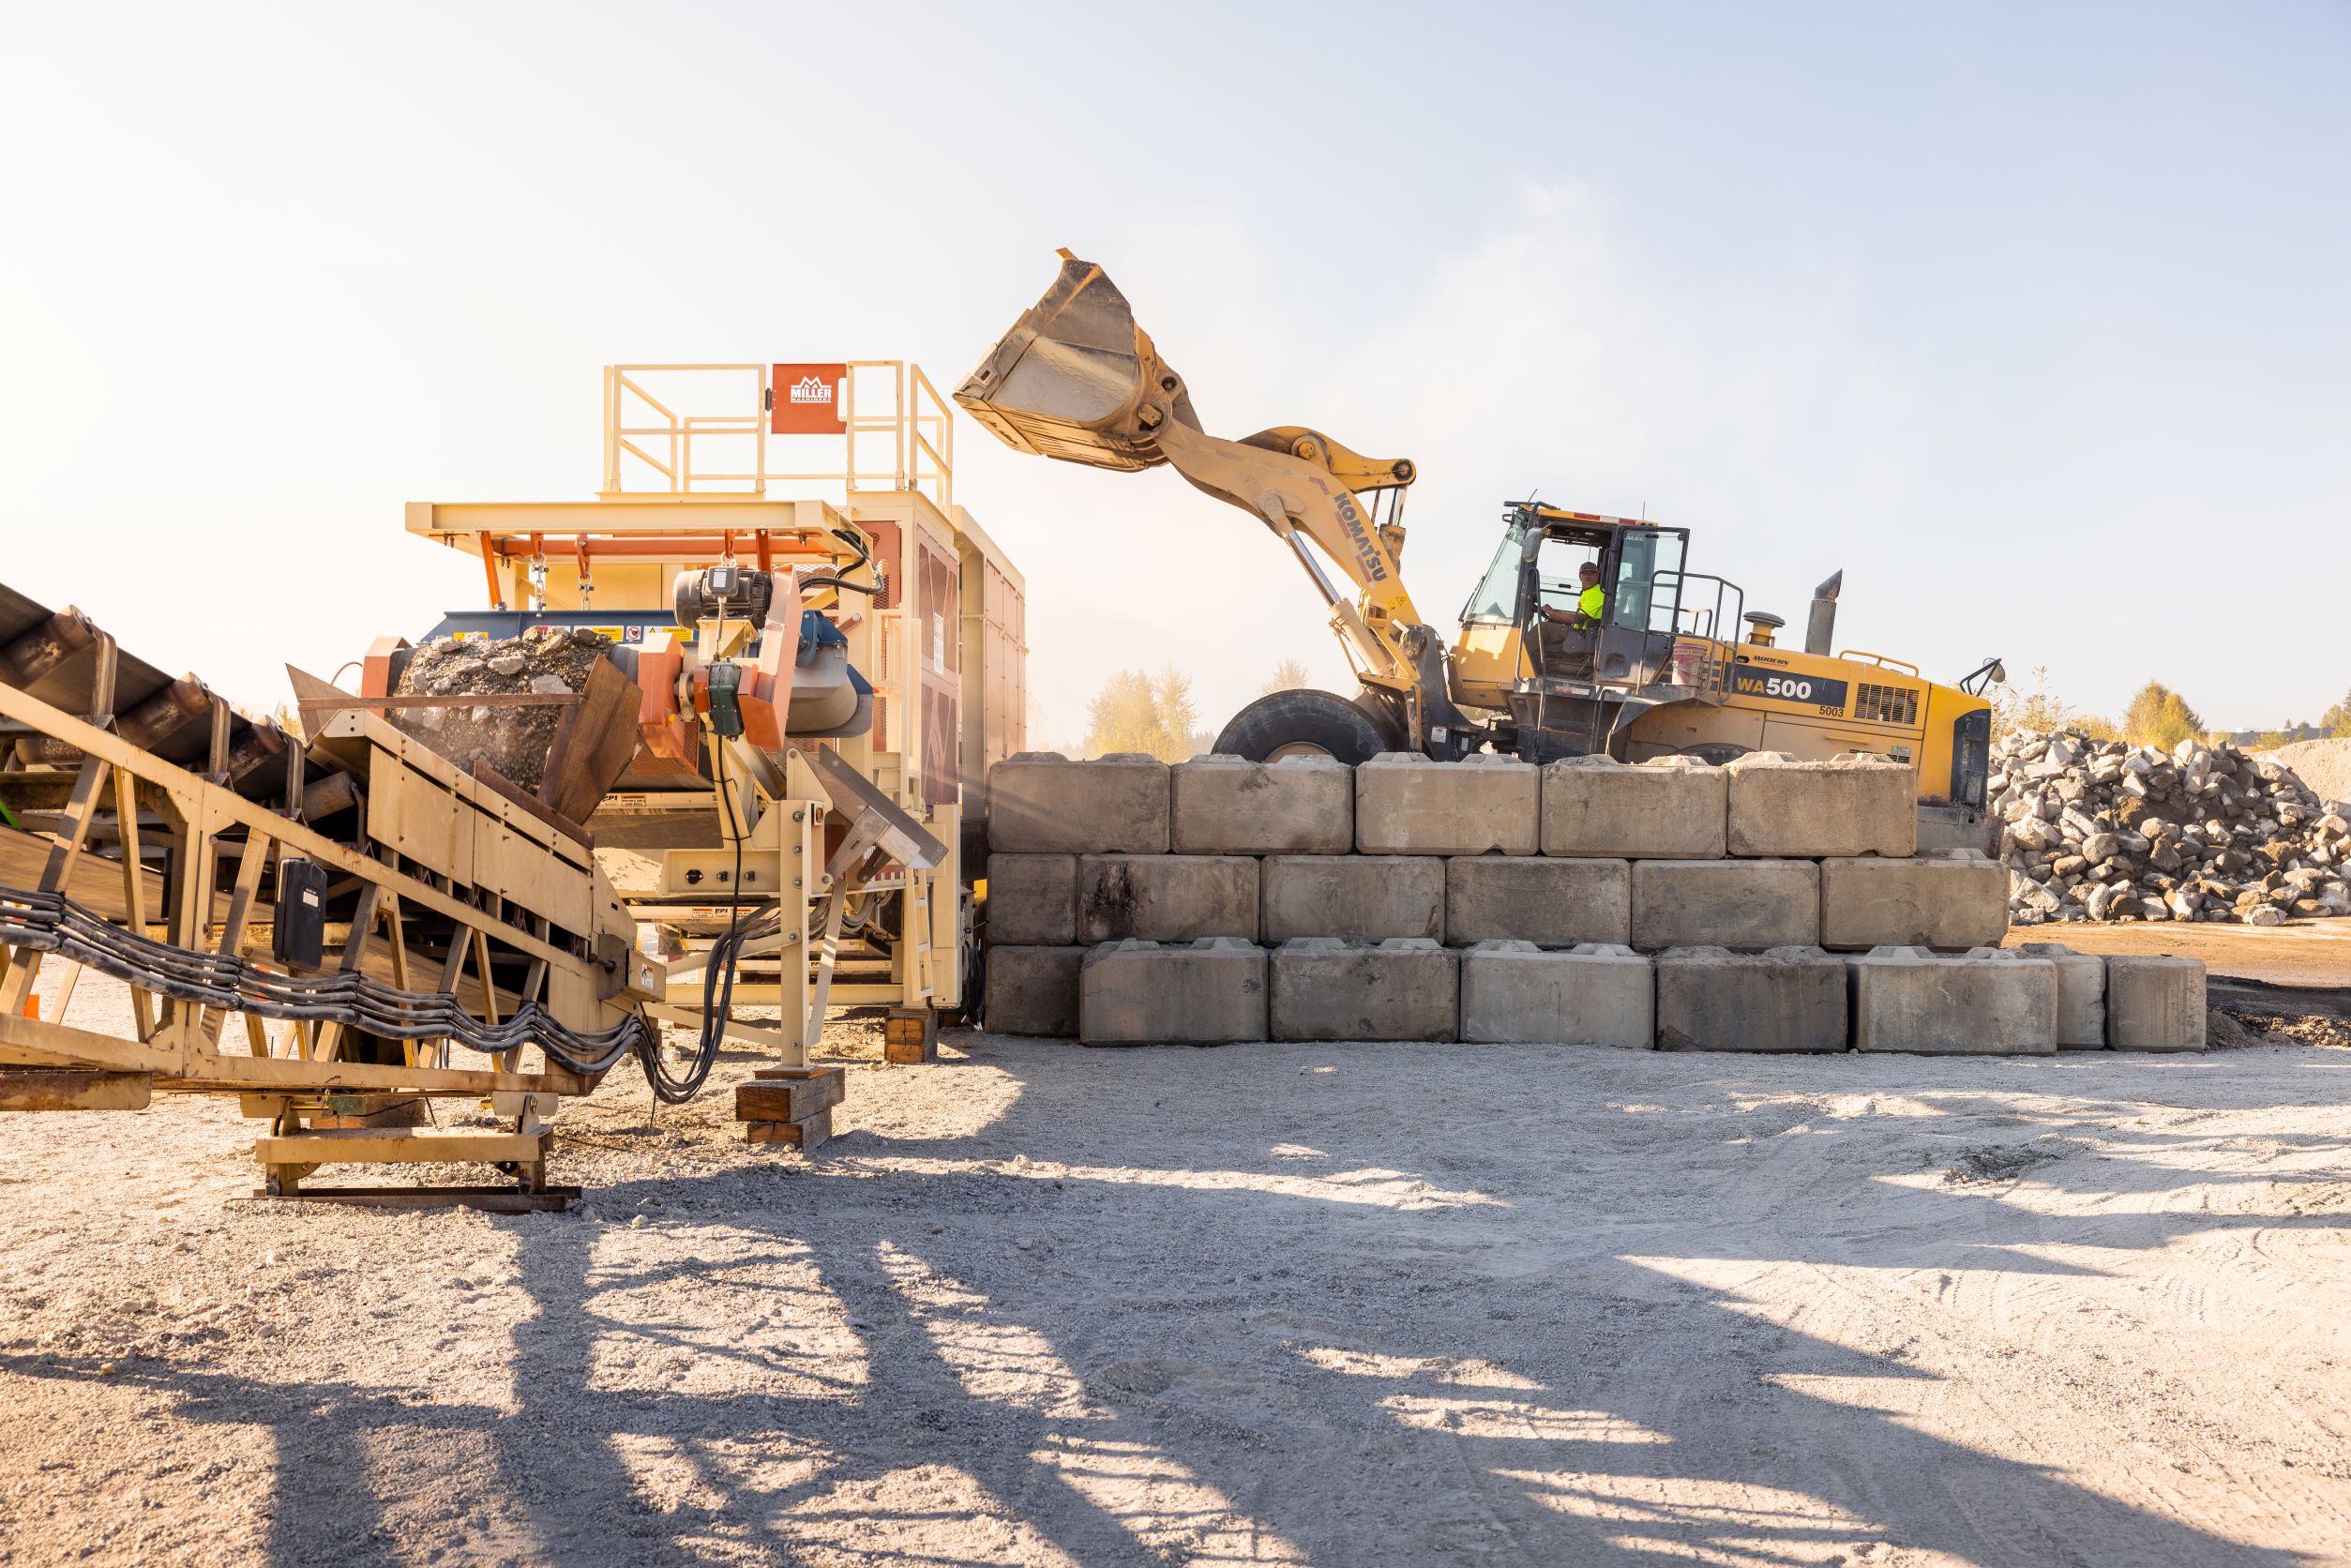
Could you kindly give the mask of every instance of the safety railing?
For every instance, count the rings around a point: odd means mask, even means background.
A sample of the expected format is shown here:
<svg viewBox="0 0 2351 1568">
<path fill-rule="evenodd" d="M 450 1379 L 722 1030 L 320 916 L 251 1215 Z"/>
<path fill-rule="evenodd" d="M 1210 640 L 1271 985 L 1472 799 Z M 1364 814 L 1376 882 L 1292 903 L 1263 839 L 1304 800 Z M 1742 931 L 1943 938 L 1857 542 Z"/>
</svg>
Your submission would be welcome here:
<svg viewBox="0 0 2351 1568">
<path fill-rule="evenodd" d="M 1730 686 L 1729 659 L 1723 654 L 1728 640 L 1720 634 L 1725 624 L 1735 627 L 1743 614 L 1743 589 L 1715 575 L 1664 570 L 1653 575 L 1652 596 L 1656 596 L 1658 585 L 1670 577 L 1675 584 L 1677 638 L 1697 640 L 1694 646 L 1701 650 L 1694 658 L 1680 656 L 1681 642 L 1677 642 L 1674 668 L 1679 684 L 1688 685 L 1702 693 L 1726 694 Z M 1681 602 L 1687 583 L 1712 582 L 1716 588 L 1712 605 L 1692 606 Z M 1730 613 L 1726 618 L 1726 600 Z"/>
<path fill-rule="evenodd" d="M 1839 653 L 1836 656 L 1842 659 L 1853 661 L 1864 661 L 1886 668 L 1901 670 L 1915 677 L 1923 678 L 1920 667 L 1912 663 L 1864 650 L 1847 649 Z"/>
<path fill-rule="evenodd" d="M 791 398 L 793 388 L 775 385 L 776 366 L 765 364 L 640 364 L 607 366 L 604 372 L 602 493 L 608 496 L 768 496 L 776 490 L 847 496 L 862 491 L 916 491 L 944 510 L 952 505 L 953 417 L 951 407 L 919 367 L 904 360 L 842 362 L 822 370 L 838 370 L 838 400 L 836 430 L 794 433 L 776 430 L 776 400 Z"/>
<path fill-rule="evenodd" d="M 1735 628 L 1743 613 L 1743 589 L 1713 574 L 1685 573 L 1663 569 L 1652 577 L 1652 595 L 1657 591 L 1655 585 L 1670 578 L 1676 583 L 1677 633 L 1727 641 L 1721 629 L 1726 625 Z M 1694 606 L 1680 602 L 1682 586 L 1689 582 L 1714 582 L 1716 590 L 1712 606 Z M 1724 613 L 1726 597 L 1732 599 L 1734 607 L 1726 619 Z"/>
</svg>

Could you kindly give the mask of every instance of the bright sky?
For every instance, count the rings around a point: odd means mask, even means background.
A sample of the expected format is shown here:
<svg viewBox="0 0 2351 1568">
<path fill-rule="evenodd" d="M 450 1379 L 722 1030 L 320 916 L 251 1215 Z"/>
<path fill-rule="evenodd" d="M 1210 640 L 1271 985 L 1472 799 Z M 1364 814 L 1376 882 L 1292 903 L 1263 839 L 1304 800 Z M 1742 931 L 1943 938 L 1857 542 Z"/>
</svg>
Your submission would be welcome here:
<svg viewBox="0 0 2351 1568">
<path fill-rule="evenodd" d="M 483 597 L 477 565 L 402 533 L 404 501 L 585 498 L 598 482 L 599 368 L 607 362 L 911 357 L 949 388 L 1051 279 L 1060 244 L 1108 268 L 1219 435 L 1308 423 L 1365 452 L 1417 460 L 1407 581 L 1448 637 L 1514 496 L 1692 527 L 1694 562 L 1800 625 L 1812 584 L 1845 568 L 1842 642 L 1911 659 L 1948 681 L 1992 654 L 2109 713 L 2150 675 L 2178 687 L 2217 726 L 2310 719 L 2351 686 L 2343 634 L 2351 501 L 2351 10 L 2341 5 L 1159 7 L 47 5 L 0 0 L 0 578 L 40 600 L 79 603 L 138 652 L 256 704 L 281 699 L 283 660 L 323 671 Z M 1293 656 L 1329 685 L 1344 672 L 1310 584 L 1261 527 L 1162 473 L 1125 476 L 1017 456 L 963 423 L 957 493 L 1028 573 L 1035 741 L 1075 740 L 1088 697 L 1116 667 L 1182 665 L 1213 728 Z"/>
</svg>

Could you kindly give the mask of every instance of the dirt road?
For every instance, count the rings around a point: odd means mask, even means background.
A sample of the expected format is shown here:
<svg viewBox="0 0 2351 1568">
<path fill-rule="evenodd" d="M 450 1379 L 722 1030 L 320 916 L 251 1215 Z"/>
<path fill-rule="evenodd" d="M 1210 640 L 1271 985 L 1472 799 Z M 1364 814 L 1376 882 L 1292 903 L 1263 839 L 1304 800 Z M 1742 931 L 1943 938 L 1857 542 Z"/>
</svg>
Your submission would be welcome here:
<svg viewBox="0 0 2351 1568">
<path fill-rule="evenodd" d="M 717 1093 L 648 1129 L 643 1092 L 625 1084 L 563 1114 L 562 1169 L 596 1191 L 577 1215 L 405 1214 L 260 1203 L 234 1107 L 180 1102 L 143 1115 L 18 1118 L 0 1142 L 0 1560 L 163 1563 L 1445 1563 L 2283 1564 L 2351 1559 L 2351 1052 L 2272 1046 L 2179 1060 L 2093 1054 L 2048 1062 L 1665 1055 L 1575 1048 L 1262 1047 L 1115 1052 L 961 1035 L 940 1066 L 853 1069 L 842 1134 L 812 1158 L 743 1149 Z"/>
<path fill-rule="evenodd" d="M 2214 976 L 2242 976 L 2283 986 L 2351 987 L 2351 919 L 2298 920 L 2284 927 L 2265 928 L 2217 923 L 2053 924 L 2011 928 L 2005 946 L 2046 941 L 2098 954 L 2173 954 L 2202 958 Z"/>
</svg>

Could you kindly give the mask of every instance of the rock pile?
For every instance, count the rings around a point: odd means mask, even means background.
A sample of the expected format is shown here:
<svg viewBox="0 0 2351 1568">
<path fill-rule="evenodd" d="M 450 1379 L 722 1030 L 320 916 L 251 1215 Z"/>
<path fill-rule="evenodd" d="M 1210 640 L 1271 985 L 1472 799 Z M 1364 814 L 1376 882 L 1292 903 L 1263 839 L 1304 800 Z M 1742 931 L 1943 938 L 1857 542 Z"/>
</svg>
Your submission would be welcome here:
<svg viewBox="0 0 2351 1568">
<path fill-rule="evenodd" d="M 441 696 L 533 692 L 551 695 L 581 690 L 594 665 L 611 645 L 610 640 L 594 629 L 532 626 L 520 638 L 490 641 L 447 637 L 435 639 L 415 649 L 398 683 L 397 692 Z M 539 789 L 547 756 L 564 709 L 550 705 L 432 708 L 396 712 L 393 722 L 461 766 L 483 761 L 529 792 Z"/>
<path fill-rule="evenodd" d="M 2070 730 L 2006 736 L 1994 749 L 1989 790 L 1993 813 L 2002 822 L 1997 853 L 2009 866 L 2012 918 L 2023 926 L 2053 921 L 2233 921 L 2257 926 L 2283 925 L 2288 918 L 2351 914 L 2351 888 L 2343 879 L 2351 850 L 2351 805 L 2322 800 L 2283 765 L 2228 746 L 2186 740 L 2172 751 L 2098 741 Z"/>
</svg>

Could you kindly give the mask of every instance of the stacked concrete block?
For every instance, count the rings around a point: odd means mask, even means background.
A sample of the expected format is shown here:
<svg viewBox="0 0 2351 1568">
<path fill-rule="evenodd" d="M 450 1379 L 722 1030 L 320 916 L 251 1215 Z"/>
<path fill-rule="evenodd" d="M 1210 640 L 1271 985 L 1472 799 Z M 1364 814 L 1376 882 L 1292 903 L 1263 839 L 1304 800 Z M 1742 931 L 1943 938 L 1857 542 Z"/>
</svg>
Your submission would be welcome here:
<svg viewBox="0 0 2351 1568">
<path fill-rule="evenodd" d="M 1077 940 L 1077 857 L 1070 854 L 994 853 L 987 866 L 987 932 L 990 943 L 1012 945 L 1067 945 Z"/>
<path fill-rule="evenodd" d="M 1482 855 L 1452 857 L 1447 863 L 1444 935 L 1450 943 L 1463 947 L 1489 940 L 1524 941 L 1545 947 L 1571 947 L 1590 942 L 1623 944 L 1631 941 L 1631 866 L 1624 860 L 1562 859 Z"/>
<path fill-rule="evenodd" d="M 1456 1038 L 1458 955 L 1427 938 L 1392 938 L 1375 944 L 1352 943 L 1331 938 L 1300 938 L 1284 942 L 1270 955 L 1270 1038 L 1289 1041 L 1447 1041 Z"/>
<path fill-rule="evenodd" d="M 1912 768 L 1883 758 L 1849 753 L 1826 761 L 1800 761 L 1781 753 L 1758 752 L 1741 757 L 1726 766 L 1726 850 L 1729 856 L 1910 856 L 1917 848 L 1917 779 Z"/>
<path fill-rule="evenodd" d="M 1230 755 L 1198 757 L 1171 768 L 1171 848 L 1177 854 L 1345 854 L 1353 848 L 1355 779 L 1352 769 L 1325 756 L 1299 756 L 1261 764 Z"/>
<path fill-rule="evenodd" d="M 1418 754 L 1384 753 L 1355 768 L 1355 847 L 1364 854 L 1459 855 L 1495 852 L 1530 856 L 1538 851 L 1541 770 L 1514 757 L 1480 754 L 1458 762 L 1438 762 Z"/>
<path fill-rule="evenodd" d="M 1067 1038 L 1078 1033 L 1081 966 L 1091 949 L 1077 945 L 1020 946 L 991 944 L 986 958 L 985 1025 L 989 1033 Z"/>
<path fill-rule="evenodd" d="M 1900 860 L 1872 857 L 1823 859 L 1820 868 L 1820 944 L 1828 948 L 1866 951 L 1881 946 L 1918 946 L 1962 951 L 1980 946 L 1997 946 L 2007 931 L 2008 874 L 2004 866 L 1973 850 L 1948 850 Z"/>
<path fill-rule="evenodd" d="M 2200 960 L 2186 957 L 2117 955 L 2106 958 L 2106 1010 L 2107 1044 L 2116 1050 L 2201 1051 L 2207 1045 L 2206 965 Z"/>
<path fill-rule="evenodd" d="M 1671 757 L 1635 766 L 1602 758 L 1580 758 L 1550 763 L 1542 770 L 1540 850 L 1544 855 L 1635 859 L 1648 858 L 1718 859 L 1726 855 L 1727 774 L 1691 758 Z"/>
<path fill-rule="evenodd" d="M 2024 957 L 2049 960 L 2055 967 L 2057 1008 L 2057 1045 L 2058 1049 L 2098 1049 L 2106 1047 L 2106 961 L 2102 956 L 2078 953 L 2058 942 L 2021 942 L 2014 950 Z"/>
<path fill-rule="evenodd" d="M 1859 1050 L 1934 1054 L 2047 1055 L 2057 1049 L 2058 1009 L 2056 967 L 2050 960 L 1984 946 L 1961 955 L 1938 954 L 1924 946 L 1882 946 L 1851 959 L 1852 1044 Z"/>
<path fill-rule="evenodd" d="M 1846 1048 L 1848 1028 L 1846 960 L 1816 946 L 1789 944 L 1758 954 L 1736 953 L 1719 945 L 1675 949 L 1659 955 L 1655 962 L 1657 1043 L 1661 1049 L 1787 1053 L 1841 1051 Z"/>
<path fill-rule="evenodd" d="M 1211 938 L 1179 945 L 1130 940 L 1089 948 L 1080 968 L 1079 1039 L 1088 1045 L 1170 1044 L 1221 1044 L 1265 1039 L 1267 1031 L 1267 954 L 1263 948 L 1236 938 Z"/>
<path fill-rule="evenodd" d="M 1809 860 L 1751 859 L 1705 861 L 1652 860 L 1632 863 L 1632 945 L 1648 952 L 1673 947 L 1720 947 L 1747 951 L 1817 944 L 1819 934 L 1819 866 Z"/>
<path fill-rule="evenodd" d="M 1525 941 L 1489 941 L 1471 946 L 1460 958 L 1460 1039 L 1479 1043 L 1565 1043 L 1649 1050 L 1654 1044 L 1654 976 L 1652 960 L 1621 944 L 1583 943 L 1569 951 L 1545 951 Z"/>
<path fill-rule="evenodd" d="M 1076 876 L 1077 940 L 1086 945 L 1126 940 L 1185 942 L 1211 937 L 1233 937 L 1254 942 L 1258 934 L 1260 899 L 1259 861 L 1246 855 L 1115 855 L 1078 856 Z"/>
<path fill-rule="evenodd" d="M 1170 783 L 1168 765 L 1153 758 L 1134 753 L 1076 762 L 1057 753 L 1023 752 L 997 763 L 989 771 L 988 837 L 991 852 L 1165 854 L 1169 849 Z"/>
<path fill-rule="evenodd" d="M 1264 764 L 1212 756 L 1170 768 L 1142 756 L 1079 761 L 1025 752 L 991 772 L 988 1027 L 1002 1033 L 1069 1034 L 1098 1044 L 1261 1039 L 1463 1039 L 1771 1051 L 1845 1049 L 2038 1053 L 2059 1048 L 2200 1049 L 2205 1015 L 2201 967 L 2186 960 L 2099 959 L 2060 950 L 2000 955 L 2007 921 L 2006 867 L 1969 850 L 1916 854 L 1915 777 L 1906 766 L 1861 756 L 1811 763 L 1758 753 L 1721 769 L 1679 757 L 1635 766 L 1585 758 L 1537 769 L 1508 757 L 1444 763 L 1392 753 L 1352 769 L 1319 757 Z"/>
<path fill-rule="evenodd" d="M 1272 856 L 1262 862 L 1262 936 L 1271 944 L 1300 937 L 1326 937 L 1375 942 L 1395 937 L 1443 939 L 1447 862 L 1433 856 Z"/>
</svg>

